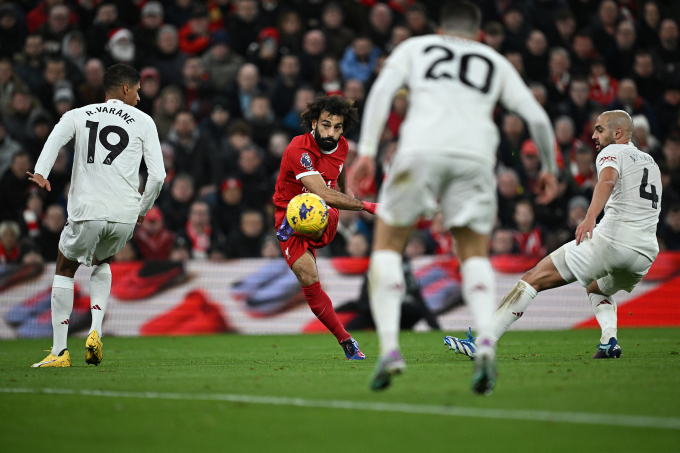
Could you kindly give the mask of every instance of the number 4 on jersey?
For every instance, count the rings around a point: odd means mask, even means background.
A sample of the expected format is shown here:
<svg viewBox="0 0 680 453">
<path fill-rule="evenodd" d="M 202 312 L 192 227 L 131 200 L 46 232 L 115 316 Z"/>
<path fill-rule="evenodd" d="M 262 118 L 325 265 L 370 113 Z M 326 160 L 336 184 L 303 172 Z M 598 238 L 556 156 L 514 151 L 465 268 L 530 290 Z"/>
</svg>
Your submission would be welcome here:
<svg viewBox="0 0 680 453">
<path fill-rule="evenodd" d="M 659 198 L 656 189 L 655 185 L 650 184 L 651 192 L 647 192 L 646 188 L 648 184 L 648 175 L 649 173 L 648 168 L 644 168 L 643 175 L 639 191 L 641 198 L 651 200 L 652 202 L 652 207 L 657 210 Z"/>
<path fill-rule="evenodd" d="M 99 139 L 101 143 L 106 149 L 110 151 L 103 162 L 104 165 L 111 165 L 113 161 L 129 145 L 129 136 L 123 128 L 114 125 L 110 125 L 102 129 L 99 135 Z M 94 158 L 97 134 L 99 123 L 97 122 L 86 121 L 86 127 L 90 129 L 88 142 L 87 163 L 94 163 Z M 116 133 L 119 137 L 119 142 L 116 144 L 111 144 L 108 140 L 109 133 Z"/>
</svg>

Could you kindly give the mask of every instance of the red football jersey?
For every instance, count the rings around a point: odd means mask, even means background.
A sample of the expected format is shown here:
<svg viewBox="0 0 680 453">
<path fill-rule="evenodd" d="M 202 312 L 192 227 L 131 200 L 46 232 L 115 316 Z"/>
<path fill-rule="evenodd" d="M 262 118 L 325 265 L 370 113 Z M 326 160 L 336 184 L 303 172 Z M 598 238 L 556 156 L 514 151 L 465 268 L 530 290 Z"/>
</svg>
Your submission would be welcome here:
<svg viewBox="0 0 680 453">
<path fill-rule="evenodd" d="M 279 173 L 277 178 L 273 200 L 276 207 L 275 217 L 277 226 L 282 223 L 289 201 L 297 195 L 309 192 L 299 180 L 303 177 L 315 174 L 320 174 L 329 188 L 337 190 L 337 180 L 344 166 L 348 151 L 348 144 L 346 139 L 341 136 L 337 147 L 331 151 L 322 151 L 318 146 L 311 132 L 303 135 L 294 137 L 284 152 L 282 159 Z"/>
</svg>

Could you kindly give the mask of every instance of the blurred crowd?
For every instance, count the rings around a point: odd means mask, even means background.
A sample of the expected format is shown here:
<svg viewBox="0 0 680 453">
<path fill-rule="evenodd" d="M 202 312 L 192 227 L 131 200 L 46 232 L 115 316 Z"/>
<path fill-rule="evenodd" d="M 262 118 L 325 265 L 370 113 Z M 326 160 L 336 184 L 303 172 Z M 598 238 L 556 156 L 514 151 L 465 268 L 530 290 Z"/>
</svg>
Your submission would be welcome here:
<svg viewBox="0 0 680 453">
<path fill-rule="evenodd" d="M 158 129 L 167 176 L 162 194 L 117 260 L 156 259 L 224 259 L 281 256 L 273 231 L 273 188 L 282 155 L 291 138 L 302 133 L 300 114 L 318 92 L 352 97 L 359 112 L 389 52 L 407 38 L 435 32 L 441 2 L 434 0 L 207 0 L 0 0 L 0 262 L 55 261 L 60 233 L 65 223 L 73 153 L 71 143 L 60 150 L 50 177 L 51 193 L 30 185 L 24 172 L 31 171 L 53 126 L 65 111 L 104 100 L 103 79 L 105 68 L 119 62 L 135 65 L 142 76 L 139 109 L 153 117 Z M 547 206 L 534 203 L 534 187 L 541 166 L 536 149 L 521 118 L 498 107 L 494 113 L 502 138 L 498 151 L 498 221 L 490 242 L 492 254 L 545 255 L 573 238 L 575 228 L 584 218 L 597 179 L 594 147 L 590 137 L 596 117 L 604 110 L 623 109 L 633 116 L 635 146 L 652 155 L 661 168 L 663 191 L 658 237 L 662 249 L 680 250 L 680 2 L 673 0 L 477 0 L 483 15 L 481 40 L 511 60 L 553 121 L 556 134 L 560 188 L 558 198 Z M 338 235 L 322 256 L 368 256 L 374 218 L 364 212 L 341 211 Z M 398 144 L 400 125 L 407 113 L 409 94 L 406 88 L 396 94 L 384 133 L 375 178 L 355 190 L 364 199 L 374 199 Z M 456 248 L 440 215 L 421 221 L 408 242 L 405 255 L 452 254 Z M 351 168 L 361 126 L 345 133 L 351 147 L 346 168 Z M 145 167 L 140 170 L 140 191 L 145 186 Z"/>
</svg>

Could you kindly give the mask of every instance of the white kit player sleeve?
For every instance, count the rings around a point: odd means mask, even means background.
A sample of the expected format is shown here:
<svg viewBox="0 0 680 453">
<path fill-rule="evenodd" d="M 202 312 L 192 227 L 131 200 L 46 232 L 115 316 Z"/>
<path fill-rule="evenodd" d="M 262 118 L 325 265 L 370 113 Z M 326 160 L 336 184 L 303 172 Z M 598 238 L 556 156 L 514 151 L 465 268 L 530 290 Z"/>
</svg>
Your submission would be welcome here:
<svg viewBox="0 0 680 453">
<path fill-rule="evenodd" d="M 596 168 L 598 177 L 603 169 L 609 167 L 615 168 L 620 176 L 621 173 L 621 166 L 620 157 L 618 153 L 611 151 L 605 149 L 597 155 Z"/>
<path fill-rule="evenodd" d="M 362 156 L 374 157 L 377 155 L 379 142 L 392 105 L 392 101 L 396 92 L 405 85 L 409 72 L 410 57 L 406 51 L 407 45 L 403 44 L 396 48 L 392 55 L 385 61 L 384 66 L 369 93 L 362 118 L 360 140 L 358 144 L 357 153 Z"/>
<path fill-rule="evenodd" d="M 148 170 L 148 175 L 143 195 L 140 204 L 139 216 L 145 216 L 160 193 L 166 176 L 162 155 L 161 147 L 156 128 L 153 122 L 149 120 L 143 139 L 143 150 L 144 160 Z"/>
<path fill-rule="evenodd" d="M 42 150 L 35 167 L 35 173 L 40 174 L 43 178 L 47 179 L 56 160 L 59 150 L 71 140 L 74 136 L 76 131 L 74 110 L 64 114 L 49 136 Z"/>
<path fill-rule="evenodd" d="M 505 75 L 502 79 L 502 84 L 500 101 L 507 108 L 515 112 L 526 121 L 532 138 L 537 146 L 543 167 L 547 172 L 557 173 L 557 166 L 555 156 L 555 137 L 549 117 L 545 111 L 532 94 L 512 65 L 506 61 Z"/>
</svg>

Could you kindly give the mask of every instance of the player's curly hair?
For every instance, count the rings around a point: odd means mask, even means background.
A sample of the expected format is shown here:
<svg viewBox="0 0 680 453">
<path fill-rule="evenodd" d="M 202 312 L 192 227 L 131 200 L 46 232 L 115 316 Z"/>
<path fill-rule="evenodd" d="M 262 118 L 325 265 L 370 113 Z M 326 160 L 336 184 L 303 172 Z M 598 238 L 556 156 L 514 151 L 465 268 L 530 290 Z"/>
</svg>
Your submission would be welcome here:
<svg viewBox="0 0 680 453">
<path fill-rule="evenodd" d="M 312 122 L 318 120 L 323 111 L 327 111 L 332 115 L 343 116 L 343 133 L 347 132 L 358 123 L 359 119 L 358 111 L 354 106 L 354 100 L 337 95 L 329 96 L 319 93 L 313 102 L 307 104 L 307 110 L 301 114 L 302 122 L 302 126 L 310 131 L 313 129 Z"/>
</svg>

